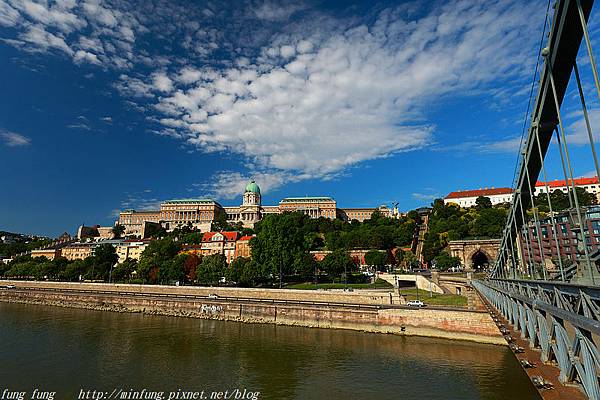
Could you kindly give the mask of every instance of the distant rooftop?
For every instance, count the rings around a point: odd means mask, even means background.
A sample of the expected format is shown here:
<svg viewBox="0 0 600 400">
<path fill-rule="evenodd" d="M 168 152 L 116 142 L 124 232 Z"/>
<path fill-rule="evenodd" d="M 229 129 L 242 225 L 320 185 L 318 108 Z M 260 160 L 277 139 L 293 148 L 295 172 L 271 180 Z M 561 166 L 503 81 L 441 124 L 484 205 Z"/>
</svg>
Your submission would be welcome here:
<svg viewBox="0 0 600 400">
<path fill-rule="evenodd" d="M 472 190 L 458 191 L 452 192 L 446 196 L 446 199 L 460 198 L 471 197 L 488 196 L 493 195 L 499 195 L 512 194 L 512 188 L 487 188 L 485 189 Z"/>
<path fill-rule="evenodd" d="M 597 175 L 593 177 L 588 177 L 576 178 L 573 180 L 569 179 L 568 184 L 570 187 L 574 182 L 575 186 L 579 186 L 595 184 L 599 183 Z M 563 180 L 556 180 L 552 181 L 545 182 L 541 181 L 536 181 L 536 187 L 546 186 L 546 184 L 550 187 L 563 187 L 567 186 L 567 181 Z"/>
<path fill-rule="evenodd" d="M 165 201 L 164 204 L 183 204 L 194 203 L 207 204 L 211 204 L 216 203 L 214 200 L 206 198 L 188 198 L 186 199 L 174 199 Z"/>
<path fill-rule="evenodd" d="M 280 203 L 304 202 L 320 202 L 327 201 L 327 202 L 336 201 L 332 198 L 330 197 L 288 197 L 281 200 Z"/>
</svg>

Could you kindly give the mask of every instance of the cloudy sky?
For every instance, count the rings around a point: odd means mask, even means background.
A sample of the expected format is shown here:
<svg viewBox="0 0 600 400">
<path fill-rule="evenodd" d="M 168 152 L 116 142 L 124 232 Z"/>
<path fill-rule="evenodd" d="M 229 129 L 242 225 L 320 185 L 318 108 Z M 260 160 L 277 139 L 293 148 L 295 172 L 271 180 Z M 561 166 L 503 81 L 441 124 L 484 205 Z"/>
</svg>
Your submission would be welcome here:
<svg viewBox="0 0 600 400">
<path fill-rule="evenodd" d="M 65 231 L 74 232 L 79 224 L 112 224 L 120 208 L 148 209 L 169 198 L 211 196 L 224 205 L 239 205 L 244 184 L 252 177 L 263 188 L 263 204 L 275 204 L 285 196 L 326 195 L 334 197 L 342 208 L 397 203 L 402 210 L 413 209 L 457 189 L 510 186 L 546 9 L 546 1 L 305 1 L 253 1 L 0 0 L 0 73 L 2 77 L 0 100 L 0 230 L 56 235 Z M 574 138 L 574 156 L 584 152 L 581 117 L 574 107 L 566 121 Z M 589 174 L 593 164 L 583 155 L 575 166 L 577 175 Z M 600 113 L 591 116 L 600 123 Z"/>
</svg>

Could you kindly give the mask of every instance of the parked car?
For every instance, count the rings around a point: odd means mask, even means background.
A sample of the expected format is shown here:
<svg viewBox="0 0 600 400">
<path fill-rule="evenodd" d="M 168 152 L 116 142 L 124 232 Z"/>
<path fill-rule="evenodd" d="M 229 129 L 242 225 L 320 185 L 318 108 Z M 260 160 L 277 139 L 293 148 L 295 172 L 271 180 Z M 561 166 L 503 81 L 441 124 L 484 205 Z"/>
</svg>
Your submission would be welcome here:
<svg viewBox="0 0 600 400">
<path fill-rule="evenodd" d="M 424 307 L 425 305 L 422 301 L 418 300 L 411 300 L 406 303 L 407 306 L 416 307 Z"/>
<path fill-rule="evenodd" d="M 208 297 L 210 299 L 217 299 L 220 297 L 216 294 L 209 294 Z"/>
</svg>

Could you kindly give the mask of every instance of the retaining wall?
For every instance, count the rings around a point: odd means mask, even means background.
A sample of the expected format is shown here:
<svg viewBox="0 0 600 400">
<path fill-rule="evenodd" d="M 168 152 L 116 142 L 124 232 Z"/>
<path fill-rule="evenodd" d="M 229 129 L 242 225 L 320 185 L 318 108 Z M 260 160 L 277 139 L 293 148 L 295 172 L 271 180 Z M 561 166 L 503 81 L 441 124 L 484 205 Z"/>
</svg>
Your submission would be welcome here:
<svg viewBox="0 0 600 400">
<path fill-rule="evenodd" d="M 507 344 L 488 314 L 469 310 L 390 308 L 390 306 L 354 305 L 264 304 L 242 300 L 236 301 L 220 299 L 211 299 L 160 297 L 156 294 L 146 293 L 139 295 L 119 293 L 80 293 L 67 290 L 53 291 L 0 289 L 0 301 L 26 303 L 122 312 L 139 312 L 151 314 L 237 321 L 252 323 L 269 323 L 295 326 L 359 330 L 369 332 L 424 336 L 474 341 L 482 343 Z"/>
</svg>

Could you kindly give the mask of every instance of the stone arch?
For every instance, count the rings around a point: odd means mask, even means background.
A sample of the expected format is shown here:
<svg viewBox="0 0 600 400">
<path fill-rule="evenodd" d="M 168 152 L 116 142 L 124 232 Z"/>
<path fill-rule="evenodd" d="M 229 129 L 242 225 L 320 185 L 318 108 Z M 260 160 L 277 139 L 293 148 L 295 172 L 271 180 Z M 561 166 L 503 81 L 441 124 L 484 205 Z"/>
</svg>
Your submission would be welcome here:
<svg viewBox="0 0 600 400">
<path fill-rule="evenodd" d="M 470 252 L 470 253 L 466 259 L 470 262 L 469 266 L 475 269 L 480 269 L 484 267 L 488 267 L 492 263 L 493 259 L 487 250 L 481 247 L 479 247 Z"/>
<path fill-rule="evenodd" d="M 500 243 L 500 239 L 472 239 L 470 240 L 462 240 L 450 241 L 448 244 L 448 250 L 452 256 L 459 257 L 463 266 L 468 267 L 473 267 L 473 256 L 479 252 L 487 258 L 488 265 L 493 263 L 497 255 Z"/>
</svg>

